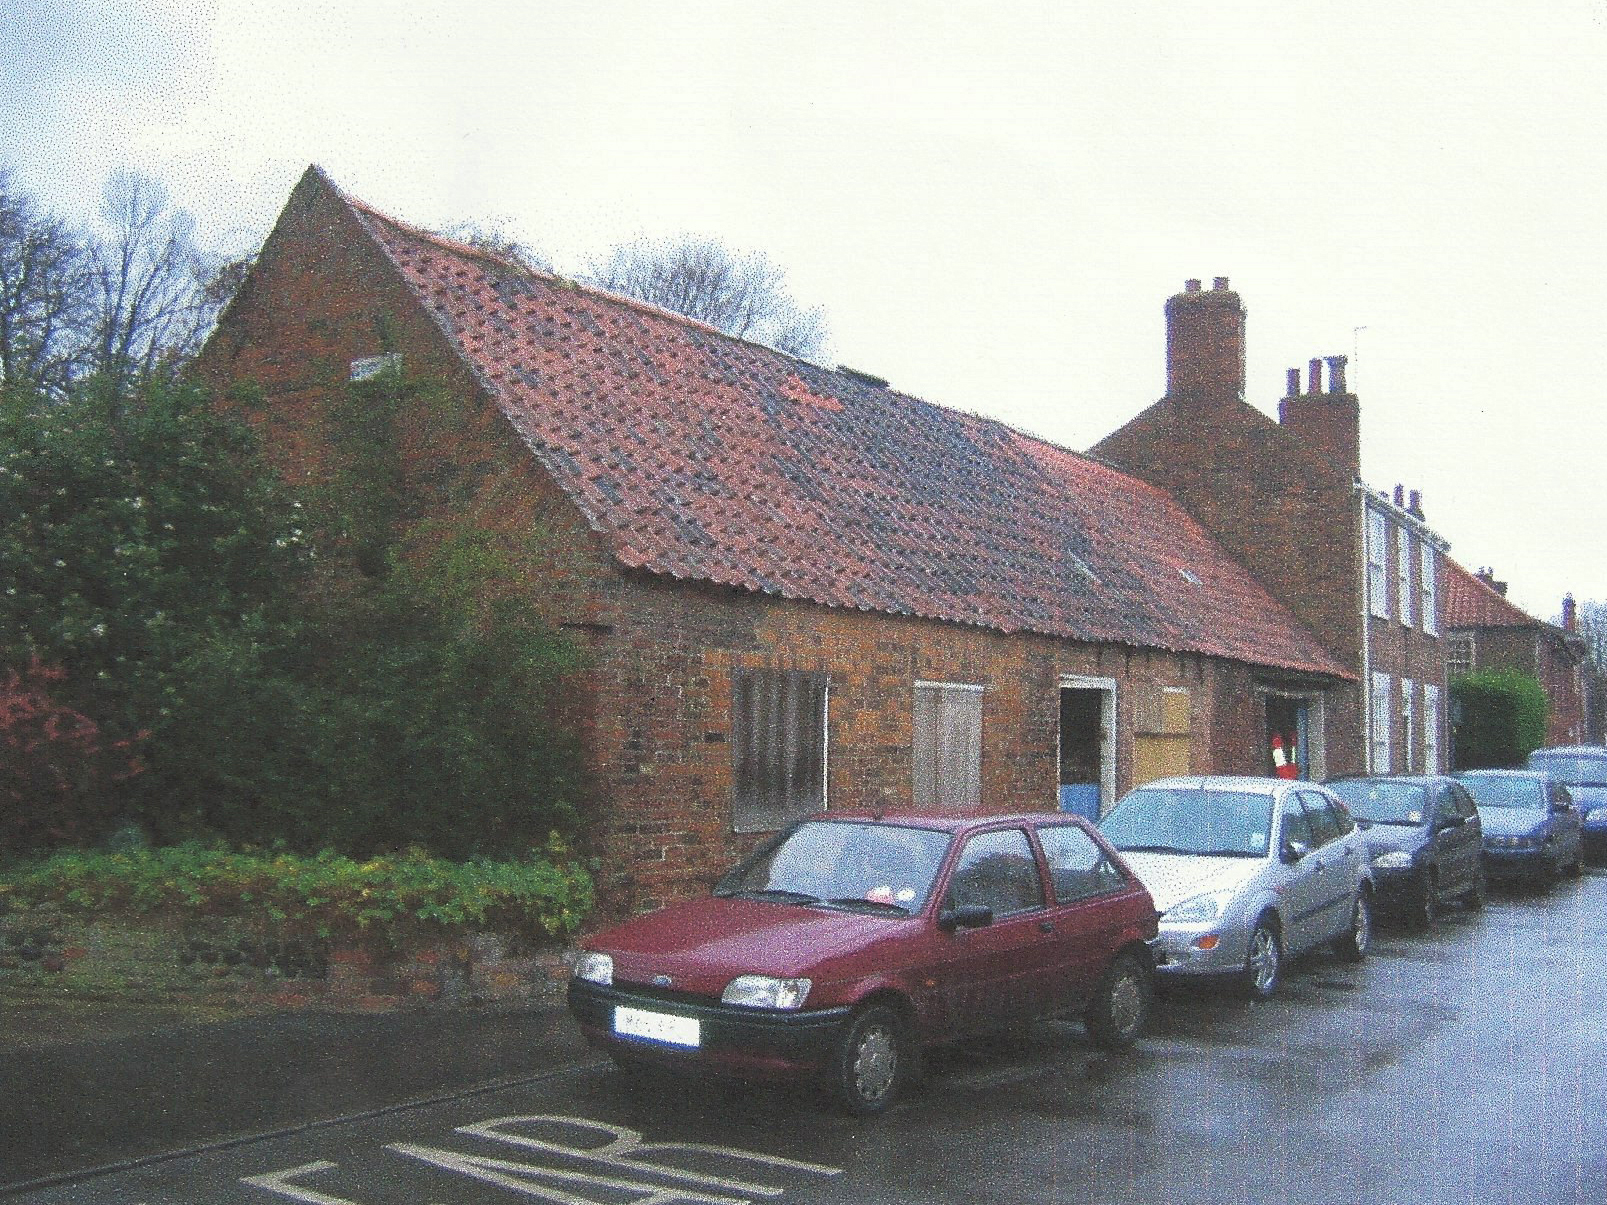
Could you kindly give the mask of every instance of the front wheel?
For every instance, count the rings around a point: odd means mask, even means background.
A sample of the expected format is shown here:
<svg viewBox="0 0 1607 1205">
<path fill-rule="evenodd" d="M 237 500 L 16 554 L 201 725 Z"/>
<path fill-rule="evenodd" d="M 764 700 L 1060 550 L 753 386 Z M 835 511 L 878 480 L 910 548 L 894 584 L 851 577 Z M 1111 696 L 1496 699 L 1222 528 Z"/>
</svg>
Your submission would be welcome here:
<svg viewBox="0 0 1607 1205">
<path fill-rule="evenodd" d="M 1153 997 L 1152 977 L 1147 965 L 1131 953 L 1123 953 L 1116 958 L 1106 972 L 1084 1014 L 1085 1028 L 1095 1043 L 1106 1050 L 1120 1050 L 1131 1046 L 1146 1025 Z"/>
<path fill-rule="evenodd" d="M 1280 982 L 1283 950 L 1278 932 L 1269 921 L 1264 919 L 1258 922 L 1252 934 L 1243 975 L 1245 988 L 1252 999 L 1265 1000 L 1274 995 Z"/>
<path fill-rule="evenodd" d="M 1409 920 L 1414 928 L 1425 929 L 1432 927 L 1437 912 L 1437 883 L 1434 874 L 1430 871 L 1425 870 L 1414 888 L 1409 914 Z"/>
<path fill-rule="evenodd" d="M 903 1023 L 895 1011 L 885 1006 L 872 1005 L 857 1012 L 839 1048 L 834 1067 L 835 1091 L 842 1104 L 854 1116 L 868 1116 L 883 1112 L 893 1103 L 906 1077 L 910 1060 L 909 1043 Z"/>
<path fill-rule="evenodd" d="M 1372 928 L 1372 913 L 1370 899 L 1366 891 L 1359 891 L 1354 901 L 1349 926 L 1335 941 L 1335 952 L 1346 961 L 1358 962 L 1364 959 L 1370 947 Z"/>
<path fill-rule="evenodd" d="M 1488 889 L 1488 880 L 1486 872 L 1481 862 L 1475 869 L 1473 876 L 1473 885 L 1463 898 L 1465 904 L 1469 909 L 1478 910 L 1484 907 Z"/>
</svg>

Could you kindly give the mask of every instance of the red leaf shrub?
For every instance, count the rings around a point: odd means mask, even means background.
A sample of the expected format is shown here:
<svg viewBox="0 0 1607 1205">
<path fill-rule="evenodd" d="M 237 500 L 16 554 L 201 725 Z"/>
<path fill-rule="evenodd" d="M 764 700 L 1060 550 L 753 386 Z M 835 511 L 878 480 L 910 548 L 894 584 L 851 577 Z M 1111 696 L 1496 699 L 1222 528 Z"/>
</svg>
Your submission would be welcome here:
<svg viewBox="0 0 1607 1205">
<path fill-rule="evenodd" d="M 107 787 L 140 771 L 129 741 L 104 742 L 96 722 L 53 698 L 53 686 L 66 678 L 63 670 L 42 664 L 36 656 L 25 670 L 0 671 L 0 850 L 20 851 L 84 841 L 99 836 L 116 807 Z"/>
</svg>

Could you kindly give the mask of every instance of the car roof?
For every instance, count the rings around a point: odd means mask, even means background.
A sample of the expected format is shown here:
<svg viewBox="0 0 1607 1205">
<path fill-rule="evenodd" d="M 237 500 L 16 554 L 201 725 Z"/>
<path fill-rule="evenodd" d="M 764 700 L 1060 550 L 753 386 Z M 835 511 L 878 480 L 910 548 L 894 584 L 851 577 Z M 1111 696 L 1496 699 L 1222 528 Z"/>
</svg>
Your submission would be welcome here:
<svg viewBox="0 0 1607 1205">
<path fill-rule="evenodd" d="M 1575 757 L 1584 757 L 1607 758 L 1607 746 L 1591 745 L 1578 745 L 1576 746 L 1559 746 L 1538 748 L 1532 751 L 1529 756 L 1548 755 Z"/>
<path fill-rule="evenodd" d="M 953 833 L 1000 824 L 1033 824 L 1075 822 L 1081 819 L 1073 814 L 1053 811 L 993 813 L 929 811 L 880 811 L 845 809 L 816 813 L 806 818 L 812 821 L 832 821 L 893 826 L 926 828 Z"/>
<path fill-rule="evenodd" d="M 1163 778 L 1144 783 L 1133 789 L 1154 788 L 1187 789 L 1228 791 L 1272 794 L 1280 788 L 1297 786 L 1319 788 L 1321 784 L 1306 780 L 1248 776 L 1189 775 Z"/>
<path fill-rule="evenodd" d="M 1537 780 L 1552 777 L 1544 771 L 1528 769 L 1492 768 L 1482 768 L 1459 771 L 1455 776 L 1459 778 L 1476 777 L 1527 779 Z"/>
<path fill-rule="evenodd" d="M 1331 785 L 1344 782 L 1371 782 L 1376 781 L 1399 782 L 1420 785 L 1426 785 L 1455 780 L 1449 775 L 1382 774 L 1380 775 L 1343 775 L 1325 780 L 1324 785 Z"/>
</svg>

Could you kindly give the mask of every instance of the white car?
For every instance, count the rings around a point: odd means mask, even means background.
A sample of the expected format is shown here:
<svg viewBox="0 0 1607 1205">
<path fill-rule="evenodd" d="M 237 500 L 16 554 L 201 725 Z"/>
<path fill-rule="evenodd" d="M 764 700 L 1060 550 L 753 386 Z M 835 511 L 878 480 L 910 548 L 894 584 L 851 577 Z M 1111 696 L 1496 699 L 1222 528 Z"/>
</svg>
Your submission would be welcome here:
<svg viewBox="0 0 1607 1205">
<path fill-rule="evenodd" d="M 1238 975 L 1253 998 L 1268 998 L 1277 990 L 1287 958 L 1328 941 L 1341 957 L 1356 961 L 1365 957 L 1371 940 L 1373 886 L 1366 842 L 1342 802 L 1324 787 L 1309 782 L 1274 778 L 1190 776 L 1162 779 L 1139 787 L 1122 799 L 1097 825 L 1152 894 L 1161 917 L 1154 949 L 1156 970 L 1163 975 Z"/>
</svg>

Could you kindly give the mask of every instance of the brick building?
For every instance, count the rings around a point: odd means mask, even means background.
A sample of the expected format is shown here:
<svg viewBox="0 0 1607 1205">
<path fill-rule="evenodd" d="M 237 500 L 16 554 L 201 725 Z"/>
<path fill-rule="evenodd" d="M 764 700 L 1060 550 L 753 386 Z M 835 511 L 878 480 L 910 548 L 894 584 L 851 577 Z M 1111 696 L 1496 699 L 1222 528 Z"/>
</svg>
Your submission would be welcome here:
<svg viewBox="0 0 1607 1205">
<path fill-rule="evenodd" d="M 592 845 L 602 855 L 604 900 L 614 909 L 638 908 L 697 890 L 765 832 L 817 807 L 1100 808 L 1133 783 L 1173 769 L 1259 771 L 1267 699 L 1344 697 L 1353 674 L 1163 491 L 1093 460 L 987 420 L 915 400 L 862 373 L 823 368 L 722 334 L 685 318 L 528 269 L 388 219 L 342 194 L 314 167 L 300 181 L 197 368 L 222 396 L 238 397 L 293 480 L 326 476 L 330 409 L 349 396 L 348 377 L 386 367 L 430 386 L 429 422 L 400 438 L 404 472 L 435 510 L 540 543 L 542 580 L 521 584 L 531 606 L 581 639 L 590 653 L 564 701 L 585 746 Z"/>
<path fill-rule="evenodd" d="M 1294 690 L 1268 695 L 1262 713 L 1270 767 L 1272 737 L 1294 738 L 1301 772 L 1315 778 L 1351 772 L 1421 771 L 1445 766 L 1446 700 L 1439 582 L 1446 544 L 1425 524 L 1418 493 L 1386 495 L 1369 490 L 1359 479 L 1360 413 L 1358 399 L 1345 385 L 1345 356 L 1310 360 L 1304 390 L 1299 370 L 1289 370 L 1277 422 L 1245 402 L 1245 308 L 1224 277 L 1207 290 L 1194 280 L 1167 302 L 1167 395 L 1092 448 L 1093 455 L 1168 492 L 1316 636 L 1352 676 L 1347 688 L 1323 695 Z"/>
<path fill-rule="evenodd" d="M 1574 599 L 1564 599 L 1561 626 L 1541 621 L 1520 609 L 1506 597 L 1507 583 L 1497 580 L 1489 568 L 1473 573 L 1452 560 L 1445 561 L 1445 623 L 1448 641 L 1448 670 L 1452 676 L 1479 670 L 1509 669 L 1532 675 L 1539 681 L 1551 706 L 1546 745 L 1569 745 L 1601 742 L 1602 732 L 1591 698 L 1598 683 L 1585 641 L 1575 629 Z"/>
</svg>

